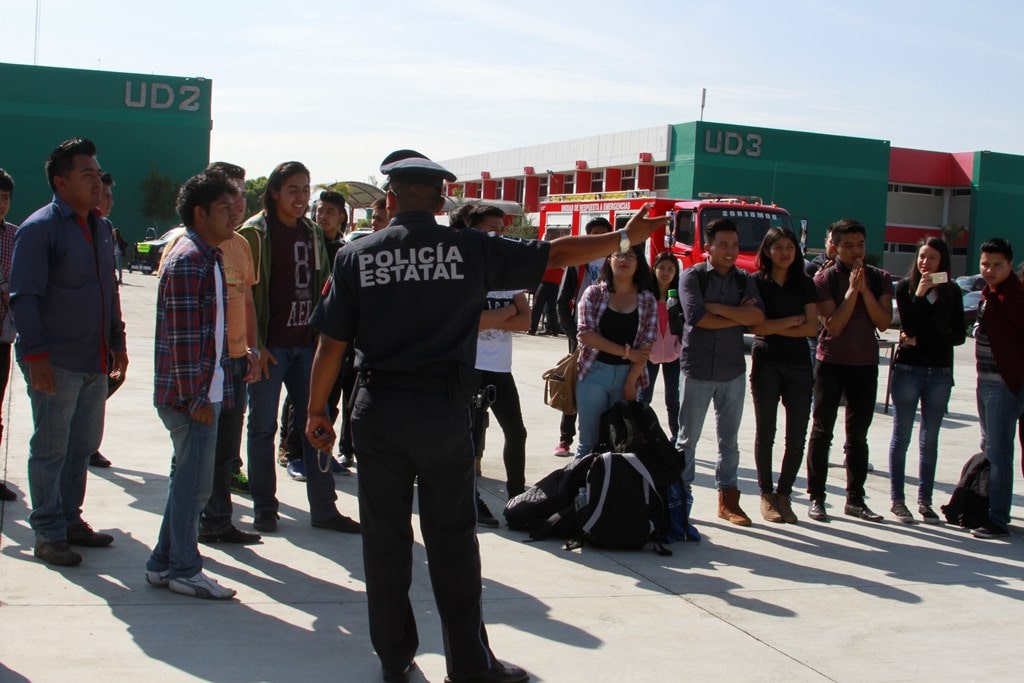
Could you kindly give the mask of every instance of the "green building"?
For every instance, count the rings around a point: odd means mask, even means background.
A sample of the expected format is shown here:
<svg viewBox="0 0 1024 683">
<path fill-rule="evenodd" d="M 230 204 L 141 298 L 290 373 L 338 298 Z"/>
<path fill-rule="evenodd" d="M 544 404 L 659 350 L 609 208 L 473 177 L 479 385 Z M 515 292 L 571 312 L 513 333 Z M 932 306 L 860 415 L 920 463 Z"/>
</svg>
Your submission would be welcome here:
<svg viewBox="0 0 1024 683">
<path fill-rule="evenodd" d="M 839 218 L 854 217 L 866 225 L 868 249 L 893 274 L 906 274 L 922 237 L 943 236 L 951 242 L 954 274 L 977 272 L 979 244 L 996 235 L 1012 240 L 1024 253 L 1024 233 L 1014 219 L 1024 203 L 1024 156 L 985 151 L 943 152 L 892 147 L 888 141 L 702 121 L 659 126 L 493 152 L 442 161 L 459 179 L 448 187 L 448 193 L 474 199 L 519 202 L 528 216 L 534 215 L 549 196 L 597 193 L 655 192 L 657 196 L 680 199 L 695 198 L 702 193 L 755 196 L 789 210 L 795 221 L 808 220 L 808 248 L 822 249 L 826 227 Z"/>
<path fill-rule="evenodd" d="M 173 208 L 173 193 L 179 184 L 205 167 L 209 160 L 212 82 L 207 79 L 43 67 L 0 63 L 0 81 L 3 85 L 3 98 L 0 102 L 0 167 L 12 174 L 16 187 L 8 220 L 18 223 L 53 197 L 43 169 L 46 157 L 60 142 L 73 137 L 87 137 L 97 144 L 99 165 L 113 176 L 115 205 L 110 218 L 129 242 L 142 240 L 149 226 L 160 232 L 178 222 L 176 216 L 151 217 L 153 207 Z M 147 202 L 144 185 L 164 188 Z"/>
</svg>

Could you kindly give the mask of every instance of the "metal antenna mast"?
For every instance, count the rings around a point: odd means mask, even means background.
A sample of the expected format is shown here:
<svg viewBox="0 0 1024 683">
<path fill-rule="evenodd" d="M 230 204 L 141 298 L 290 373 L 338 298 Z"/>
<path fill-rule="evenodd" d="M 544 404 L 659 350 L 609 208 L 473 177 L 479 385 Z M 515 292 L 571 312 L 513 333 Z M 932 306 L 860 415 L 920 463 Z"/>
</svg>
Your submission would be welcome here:
<svg viewBox="0 0 1024 683">
<path fill-rule="evenodd" d="M 41 0 L 36 0 L 35 27 L 35 34 L 34 55 L 33 64 L 38 66 L 39 46 L 41 15 Z"/>
</svg>

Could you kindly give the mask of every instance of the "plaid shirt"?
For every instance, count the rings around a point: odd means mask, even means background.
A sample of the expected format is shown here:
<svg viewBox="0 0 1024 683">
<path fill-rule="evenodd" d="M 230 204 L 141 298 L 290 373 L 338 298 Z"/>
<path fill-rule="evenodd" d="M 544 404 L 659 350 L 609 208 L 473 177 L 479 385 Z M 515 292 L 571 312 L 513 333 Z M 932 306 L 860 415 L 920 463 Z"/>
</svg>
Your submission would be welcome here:
<svg viewBox="0 0 1024 683">
<path fill-rule="evenodd" d="M 222 251 L 204 242 L 194 231 L 188 230 L 166 256 L 161 267 L 157 299 L 154 372 L 155 380 L 154 404 L 191 414 L 208 405 L 210 385 L 214 375 L 215 349 L 215 333 L 224 339 L 221 362 L 226 378 L 230 376 L 226 329 L 215 330 L 216 313 L 214 269 L 220 270 L 223 282 Z M 223 405 L 226 409 L 233 404 L 232 382 L 224 381 Z M 223 288 L 222 305 L 226 317 L 227 305 L 227 286 Z"/>
<path fill-rule="evenodd" d="M 599 322 L 608 306 L 611 294 L 605 281 L 589 286 L 582 294 L 578 307 L 578 336 L 580 339 L 585 332 L 599 332 Z M 641 291 L 637 293 L 638 309 L 638 328 L 632 347 L 637 348 L 644 344 L 654 344 L 658 323 L 657 301 L 649 291 Z M 582 380 L 587 375 L 597 358 L 599 350 L 586 344 L 581 339 L 578 369 L 578 380 Z M 640 390 L 646 387 L 650 384 L 645 363 L 639 381 Z"/>
<path fill-rule="evenodd" d="M 9 282 L 14 244 L 14 237 L 17 226 L 6 221 L 0 221 L 0 282 L 3 283 L 5 292 L 9 289 Z M 9 314 L 9 307 L 5 299 L 0 299 L 0 322 Z"/>
</svg>

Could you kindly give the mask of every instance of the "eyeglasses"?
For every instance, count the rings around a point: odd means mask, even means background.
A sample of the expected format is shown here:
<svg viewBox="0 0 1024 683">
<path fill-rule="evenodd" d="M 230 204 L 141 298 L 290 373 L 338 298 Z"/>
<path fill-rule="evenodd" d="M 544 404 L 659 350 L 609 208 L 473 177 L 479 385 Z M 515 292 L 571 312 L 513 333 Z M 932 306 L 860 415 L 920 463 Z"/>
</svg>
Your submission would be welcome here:
<svg viewBox="0 0 1024 683">
<path fill-rule="evenodd" d="M 611 258 L 619 260 L 637 260 L 637 255 L 634 251 L 629 251 L 624 253 L 618 252 L 611 255 Z"/>
</svg>

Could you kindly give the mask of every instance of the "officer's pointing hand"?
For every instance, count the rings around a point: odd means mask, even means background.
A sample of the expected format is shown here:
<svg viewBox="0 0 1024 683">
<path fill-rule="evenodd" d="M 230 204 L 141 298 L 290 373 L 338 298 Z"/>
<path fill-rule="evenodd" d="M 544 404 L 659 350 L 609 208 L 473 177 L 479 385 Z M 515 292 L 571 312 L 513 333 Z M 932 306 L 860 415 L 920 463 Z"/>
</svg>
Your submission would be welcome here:
<svg viewBox="0 0 1024 683">
<path fill-rule="evenodd" d="M 653 231 L 667 224 L 668 220 L 668 216 L 663 216 L 652 218 L 647 217 L 648 211 L 655 205 L 652 203 L 646 203 L 640 210 L 630 218 L 625 227 L 630 240 L 631 244 L 635 245 L 641 243 L 649 237 Z"/>
</svg>

